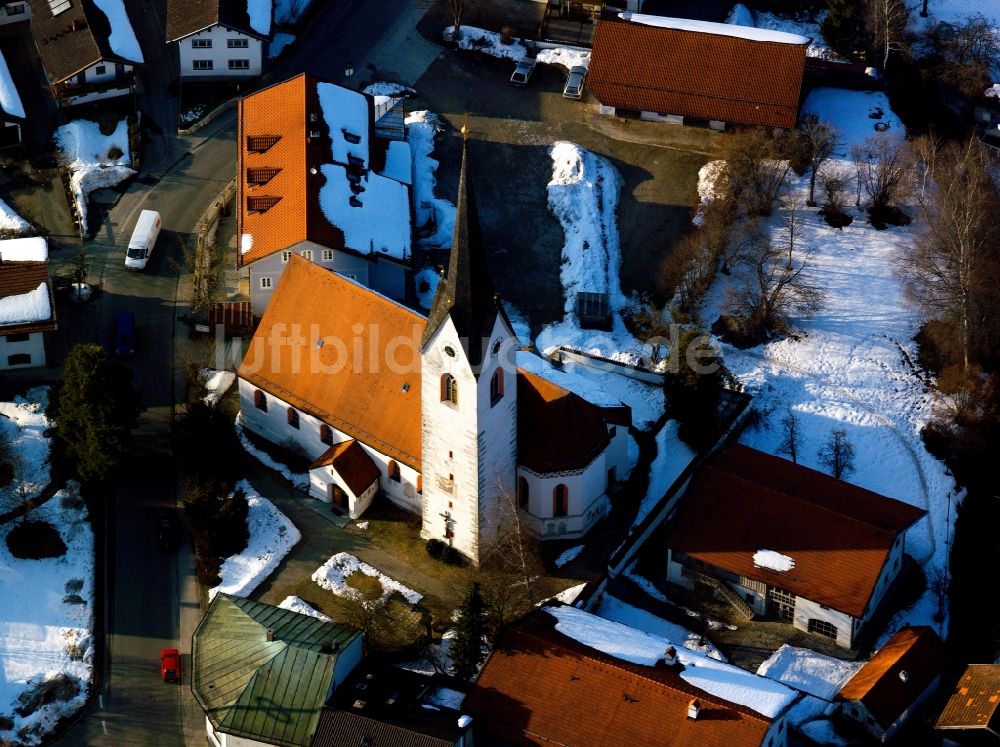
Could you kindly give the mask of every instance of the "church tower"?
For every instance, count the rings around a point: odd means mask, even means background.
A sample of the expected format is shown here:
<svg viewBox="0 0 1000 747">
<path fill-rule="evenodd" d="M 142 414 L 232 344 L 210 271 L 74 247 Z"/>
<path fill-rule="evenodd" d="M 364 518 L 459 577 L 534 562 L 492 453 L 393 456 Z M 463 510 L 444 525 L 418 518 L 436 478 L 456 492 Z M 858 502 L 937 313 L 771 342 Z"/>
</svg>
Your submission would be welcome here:
<svg viewBox="0 0 1000 747">
<path fill-rule="evenodd" d="M 467 143 L 464 143 L 451 252 L 447 276 L 440 282 L 431 308 L 421 345 L 422 387 L 422 537 L 444 540 L 477 564 L 499 529 L 506 504 L 515 499 L 517 447 L 517 371 L 515 361 L 516 338 L 490 279 L 472 185 L 468 175 Z"/>
</svg>

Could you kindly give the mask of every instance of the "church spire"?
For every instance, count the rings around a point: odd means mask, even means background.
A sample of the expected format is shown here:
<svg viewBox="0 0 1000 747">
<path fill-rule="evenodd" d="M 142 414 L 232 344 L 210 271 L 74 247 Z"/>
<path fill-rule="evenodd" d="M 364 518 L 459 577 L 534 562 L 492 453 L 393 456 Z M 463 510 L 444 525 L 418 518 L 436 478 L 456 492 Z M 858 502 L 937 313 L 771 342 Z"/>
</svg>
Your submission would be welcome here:
<svg viewBox="0 0 1000 747">
<path fill-rule="evenodd" d="M 447 275 L 439 285 L 429 315 L 422 342 L 424 348 L 448 316 L 452 319 L 470 363 L 477 374 L 485 356 L 485 351 L 498 314 L 506 318 L 489 275 L 473 188 L 468 175 L 467 127 L 462 127 L 463 151 L 451 251 Z"/>
</svg>

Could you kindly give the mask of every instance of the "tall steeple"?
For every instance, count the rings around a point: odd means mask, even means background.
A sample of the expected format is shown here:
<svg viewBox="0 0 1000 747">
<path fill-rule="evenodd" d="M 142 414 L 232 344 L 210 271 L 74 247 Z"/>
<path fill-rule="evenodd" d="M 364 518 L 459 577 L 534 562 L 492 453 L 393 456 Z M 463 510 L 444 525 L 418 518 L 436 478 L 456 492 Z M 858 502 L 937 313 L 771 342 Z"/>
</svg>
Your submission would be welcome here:
<svg viewBox="0 0 1000 747">
<path fill-rule="evenodd" d="M 438 286 L 430 311 L 421 345 L 425 346 L 449 316 L 453 321 L 466 354 L 477 376 L 498 314 L 507 320 L 489 274 L 473 187 L 468 175 L 467 128 L 463 126 L 463 153 L 449 266 L 446 278 Z"/>
</svg>

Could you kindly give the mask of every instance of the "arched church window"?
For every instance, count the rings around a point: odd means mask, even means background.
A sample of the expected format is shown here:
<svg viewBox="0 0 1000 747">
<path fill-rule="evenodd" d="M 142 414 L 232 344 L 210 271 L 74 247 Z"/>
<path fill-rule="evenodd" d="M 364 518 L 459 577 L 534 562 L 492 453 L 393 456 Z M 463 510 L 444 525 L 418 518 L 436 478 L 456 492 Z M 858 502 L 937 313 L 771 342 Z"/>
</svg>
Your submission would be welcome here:
<svg viewBox="0 0 1000 747">
<path fill-rule="evenodd" d="M 492 377 L 490 383 L 490 396 L 491 406 L 495 405 L 503 396 L 504 392 L 504 373 L 502 368 L 497 368 Z"/>
<path fill-rule="evenodd" d="M 441 401 L 449 402 L 457 405 L 458 399 L 458 387 L 457 380 L 450 374 L 443 374 L 441 381 Z"/>
<path fill-rule="evenodd" d="M 568 513 L 568 487 L 564 484 L 557 484 L 553 490 L 553 516 L 557 517 L 566 516 Z"/>
</svg>

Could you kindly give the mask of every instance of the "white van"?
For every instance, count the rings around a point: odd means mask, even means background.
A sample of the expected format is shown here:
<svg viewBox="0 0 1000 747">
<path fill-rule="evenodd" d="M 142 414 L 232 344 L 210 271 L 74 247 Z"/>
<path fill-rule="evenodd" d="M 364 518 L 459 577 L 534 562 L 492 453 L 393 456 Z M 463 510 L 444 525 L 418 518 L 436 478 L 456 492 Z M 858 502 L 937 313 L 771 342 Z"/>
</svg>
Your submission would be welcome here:
<svg viewBox="0 0 1000 747">
<path fill-rule="evenodd" d="M 151 254 L 161 228 L 161 219 L 159 213 L 154 210 L 143 210 L 139 217 L 128 246 L 125 262 L 126 268 L 137 270 L 144 269 Z"/>
</svg>

